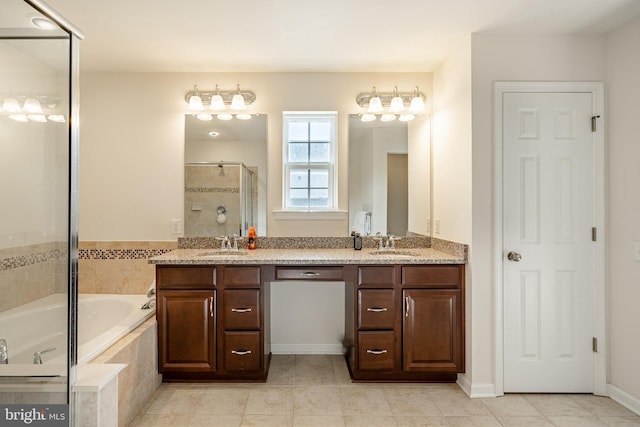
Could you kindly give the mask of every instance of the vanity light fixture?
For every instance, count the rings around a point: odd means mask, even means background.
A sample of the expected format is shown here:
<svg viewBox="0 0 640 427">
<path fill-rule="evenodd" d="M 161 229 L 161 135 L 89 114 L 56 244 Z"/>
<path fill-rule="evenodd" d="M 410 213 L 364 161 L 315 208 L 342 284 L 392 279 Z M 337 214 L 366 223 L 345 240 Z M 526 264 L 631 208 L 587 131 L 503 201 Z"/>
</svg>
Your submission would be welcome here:
<svg viewBox="0 0 640 427">
<path fill-rule="evenodd" d="M 18 113 L 22 111 L 19 102 L 16 98 L 10 97 L 4 99 L 2 107 L 3 111 L 5 111 L 11 113 Z"/>
<path fill-rule="evenodd" d="M 27 115 L 23 114 L 11 114 L 7 117 L 9 117 L 9 119 L 20 122 L 28 122 L 28 120 Z"/>
<path fill-rule="evenodd" d="M 376 92 L 376 89 L 374 85 L 369 102 L 369 106 L 367 110 L 368 113 L 373 113 L 373 114 L 382 112 L 383 108 L 381 99 Z"/>
<path fill-rule="evenodd" d="M 236 114 L 236 118 L 240 120 L 248 120 L 252 118 L 251 114 L 245 113 L 238 113 L 240 114 Z"/>
<path fill-rule="evenodd" d="M 188 110 L 192 112 L 195 112 L 204 110 L 202 99 L 198 91 L 197 85 L 194 85 L 194 90 L 188 98 Z"/>
<path fill-rule="evenodd" d="M 47 121 L 46 116 L 43 114 L 30 114 L 26 116 L 28 120 L 42 123 L 46 123 Z"/>
<path fill-rule="evenodd" d="M 47 118 L 50 121 L 60 123 L 65 123 L 66 121 L 64 115 L 54 114 L 50 115 L 48 115 Z"/>
<path fill-rule="evenodd" d="M 254 92 L 247 90 L 241 90 L 240 86 L 238 83 L 235 90 L 221 90 L 217 84 L 214 90 L 199 90 L 197 86 L 194 86 L 194 90 L 187 92 L 185 96 L 185 100 L 188 105 L 188 111 L 192 113 L 209 112 L 214 114 L 229 108 L 236 111 L 243 111 L 256 100 L 256 96 Z M 222 120 L 228 120 L 231 118 L 229 114 L 224 114 Z"/>
<path fill-rule="evenodd" d="M 216 116 L 219 120 L 227 121 L 232 119 L 233 117 L 231 114 L 227 113 L 221 113 Z"/>
<path fill-rule="evenodd" d="M 377 92 L 375 86 L 371 93 L 361 93 L 356 96 L 356 102 L 366 113 L 361 115 L 361 121 L 373 121 L 377 117 L 373 114 L 382 113 L 381 118 L 382 121 L 390 121 L 396 119 L 396 115 L 400 113 L 400 120 L 406 122 L 414 119 L 416 114 L 421 114 L 426 111 L 425 104 L 426 96 L 420 91 L 417 85 L 412 92 L 399 92 L 397 86 L 395 86 L 393 92 Z"/>
<path fill-rule="evenodd" d="M 3 99 L 1 105 L 0 112 L 7 114 L 9 118 L 16 121 L 25 122 L 29 121 L 44 122 L 50 121 L 65 122 L 65 115 L 57 114 L 56 109 L 60 103 L 59 98 L 55 96 L 39 95 L 13 95 Z"/>
<path fill-rule="evenodd" d="M 213 116 L 211 114 L 207 113 L 199 113 L 195 116 L 200 120 L 204 121 L 208 121 L 212 120 Z"/>
</svg>

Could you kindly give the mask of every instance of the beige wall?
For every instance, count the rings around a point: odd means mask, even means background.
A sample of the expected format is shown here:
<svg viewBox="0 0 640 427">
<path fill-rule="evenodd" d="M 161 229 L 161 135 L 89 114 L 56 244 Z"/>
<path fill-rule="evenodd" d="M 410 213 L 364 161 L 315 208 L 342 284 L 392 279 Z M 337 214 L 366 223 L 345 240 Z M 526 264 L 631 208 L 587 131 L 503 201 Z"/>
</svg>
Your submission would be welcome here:
<svg viewBox="0 0 640 427">
<path fill-rule="evenodd" d="M 640 56 L 637 51 L 640 40 L 640 19 L 636 20 L 606 35 L 606 62 L 607 112 L 605 119 L 608 131 L 607 145 L 608 149 L 608 185 L 606 190 L 608 198 L 608 295 L 609 383 L 618 390 L 628 394 L 635 400 L 636 409 L 640 411 L 640 370 L 637 365 L 640 360 L 640 341 L 638 335 L 640 324 L 638 309 L 640 302 L 640 263 L 633 260 L 633 241 L 640 240 L 640 224 L 638 220 L 640 209 L 640 192 L 636 189 L 640 179 L 640 170 L 637 163 L 640 158 L 640 147 L 636 125 L 638 121 L 640 90 L 637 79 L 640 74 Z"/>
<path fill-rule="evenodd" d="M 295 221 L 274 220 L 270 212 L 281 208 L 282 171 L 281 130 L 283 110 L 337 110 L 339 114 L 339 208 L 347 210 L 347 146 L 348 114 L 360 112 L 354 98 L 361 92 L 369 92 L 374 85 L 380 91 L 392 91 L 396 84 L 401 91 L 410 91 L 417 85 L 431 99 L 431 73 L 239 73 L 225 74 L 203 73 L 86 73 L 81 76 L 81 97 L 80 239 L 87 241 L 134 241 L 175 240 L 178 236 L 170 233 L 170 219 L 183 217 L 183 169 L 185 93 L 197 83 L 202 90 L 213 88 L 217 82 L 221 88 L 232 88 L 237 84 L 256 93 L 255 111 L 268 114 L 268 199 L 267 234 L 271 236 L 306 236 L 345 235 L 348 231 L 347 214 L 334 221 Z"/>
</svg>

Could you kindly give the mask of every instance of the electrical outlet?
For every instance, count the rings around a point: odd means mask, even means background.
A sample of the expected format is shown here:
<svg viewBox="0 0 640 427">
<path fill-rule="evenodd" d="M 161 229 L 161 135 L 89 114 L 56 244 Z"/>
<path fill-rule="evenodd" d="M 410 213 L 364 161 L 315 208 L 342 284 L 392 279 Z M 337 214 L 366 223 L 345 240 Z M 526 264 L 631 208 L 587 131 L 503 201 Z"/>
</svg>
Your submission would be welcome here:
<svg viewBox="0 0 640 427">
<path fill-rule="evenodd" d="M 441 234 L 440 233 L 440 219 L 435 219 L 434 224 L 434 233 L 437 235 Z"/>
<path fill-rule="evenodd" d="M 174 234 L 180 234 L 181 232 L 181 220 L 179 219 L 172 219 L 171 222 L 171 233 Z"/>
</svg>

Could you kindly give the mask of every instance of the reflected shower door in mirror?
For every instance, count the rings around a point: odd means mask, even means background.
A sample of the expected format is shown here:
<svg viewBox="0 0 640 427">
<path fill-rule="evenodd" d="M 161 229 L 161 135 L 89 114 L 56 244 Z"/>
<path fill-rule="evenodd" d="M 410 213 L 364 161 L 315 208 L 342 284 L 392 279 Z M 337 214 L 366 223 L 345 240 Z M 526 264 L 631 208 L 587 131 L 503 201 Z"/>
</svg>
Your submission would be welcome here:
<svg viewBox="0 0 640 427">
<path fill-rule="evenodd" d="M 430 236 L 431 191 L 430 172 L 430 117 L 421 115 L 409 122 L 383 122 L 378 120 L 371 122 L 362 122 L 359 115 L 351 114 L 349 120 L 349 204 L 350 232 L 355 226 L 363 235 L 379 233 L 385 234 Z"/>
<path fill-rule="evenodd" d="M 207 237 L 238 234 L 246 237 L 249 227 L 254 226 L 259 235 L 266 235 L 267 123 L 267 115 L 253 115 L 251 120 L 234 119 L 225 121 L 214 118 L 208 121 L 200 120 L 189 114 L 185 116 L 185 189 L 184 236 L 189 237 Z"/>
</svg>

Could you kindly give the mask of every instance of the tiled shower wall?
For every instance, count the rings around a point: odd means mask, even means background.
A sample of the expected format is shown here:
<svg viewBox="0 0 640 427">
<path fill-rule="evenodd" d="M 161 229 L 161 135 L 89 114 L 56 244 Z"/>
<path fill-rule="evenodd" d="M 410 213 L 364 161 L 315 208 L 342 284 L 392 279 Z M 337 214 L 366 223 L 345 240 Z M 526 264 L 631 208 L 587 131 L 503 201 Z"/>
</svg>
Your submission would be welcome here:
<svg viewBox="0 0 640 427">
<path fill-rule="evenodd" d="M 68 283 L 67 278 L 68 263 L 66 242 L 50 242 L 19 247 L 0 249 L 0 296 L 0 312 L 2 312 L 37 299 L 56 293 L 67 292 Z M 51 280 L 53 276 L 56 280 Z"/>
<path fill-rule="evenodd" d="M 138 242 L 122 241 L 98 242 L 80 241 L 79 246 L 78 275 L 78 289 L 80 293 L 127 294 L 145 294 L 155 277 L 155 266 L 148 263 L 148 258 L 159 255 L 177 248 L 177 242 Z"/>
</svg>

